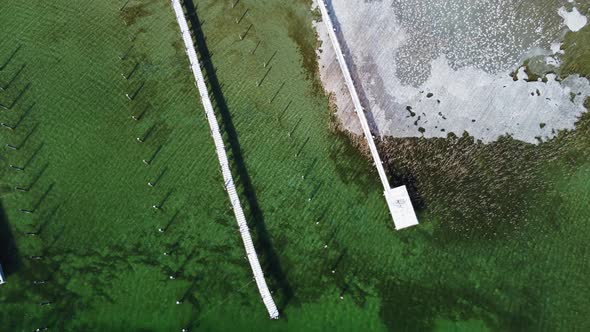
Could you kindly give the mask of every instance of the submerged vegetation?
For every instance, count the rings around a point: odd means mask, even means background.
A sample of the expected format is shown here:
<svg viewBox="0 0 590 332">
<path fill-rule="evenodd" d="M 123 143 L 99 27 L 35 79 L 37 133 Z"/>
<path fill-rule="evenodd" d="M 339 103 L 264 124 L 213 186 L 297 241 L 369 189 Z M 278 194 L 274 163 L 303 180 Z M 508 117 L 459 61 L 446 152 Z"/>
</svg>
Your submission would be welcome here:
<svg viewBox="0 0 590 332">
<path fill-rule="evenodd" d="M 504 313 L 504 323 L 497 321 L 499 330 L 567 330 L 571 319 L 586 327 L 582 314 L 570 314 L 564 309 L 547 303 L 551 299 L 574 310 L 574 303 L 585 303 L 586 293 L 574 291 L 584 289 L 581 281 L 586 270 L 583 260 L 587 259 L 587 254 L 572 254 L 585 248 L 584 242 L 590 235 L 590 207 L 586 204 L 590 190 L 590 113 L 584 113 L 576 124 L 575 130 L 563 130 L 554 138 L 536 145 L 524 143 L 505 136 L 490 144 L 484 144 L 465 133 L 460 138 L 451 132 L 446 139 L 402 138 L 387 138 L 379 144 L 394 182 L 409 184 L 410 190 L 423 222 L 427 220 L 434 221 L 432 236 L 445 243 L 458 243 L 462 246 L 476 246 L 493 248 L 485 260 L 496 260 L 496 269 L 511 266 L 516 270 L 508 272 L 502 284 L 509 283 L 515 292 L 506 295 L 508 301 L 518 303 L 522 295 L 517 295 L 519 289 L 527 293 L 525 301 L 513 311 Z M 587 53 L 588 26 L 579 32 L 567 34 L 562 48 L 565 52 L 560 74 L 563 78 L 576 73 L 587 78 L 590 71 Z M 530 275 L 534 283 L 517 281 L 522 274 Z M 544 314 L 554 317 L 553 325 L 547 325 Z M 478 293 L 486 294 L 477 280 Z M 535 75 L 528 72 L 530 80 L 537 81 Z M 590 110 L 590 98 L 585 101 L 585 107 Z M 490 294 L 497 292 L 500 288 L 495 288 Z M 542 262 L 536 261 L 537 257 L 542 257 Z M 568 275 L 567 282 L 562 275 Z"/>
<path fill-rule="evenodd" d="M 590 79 L 590 25 L 584 26 L 584 28 L 577 32 L 569 32 L 566 34 L 562 48 L 565 52 L 563 59 L 563 63 L 561 66 L 561 72 L 563 76 L 574 74 L 580 74 L 580 75 Z"/>
<path fill-rule="evenodd" d="M 536 147 L 506 138 L 486 146 L 467 136 L 442 139 L 392 139 L 382 143 L 395 184 L 409 184 L 420 209 L 421 226 L 395 233 L 373 168 L 342 134 L 330 132 L 329 104 L 317 77 L 316 41 L 309 1 L 281 2 L 266 0 L 185 1 L 226 143 L 252 232 L 283 318 L 270 322 L 255 289 L 218 168 L 216 157 L 169 1 L 54 1 L 37 4 L 1 0 L 0 83 L 14 82 L 0 94 L 0 103 L 11 108 L 0 112 L 1 122 L 12 128 L 0 128 L 1 143 L 13 146 L 2 151 L 1 183 L 7 184 L 2 203 L 0 259 L 8 275 L 8 284 L 0 286 L 0 319 L 7 330 L 16 331 L 46 327 L 61 331 L 148 331 L 195 330 L 342 331 L 515 330 L 587 330 L 588 295 L 583 291 L 589 271 L 585 245 L 590 234 L 588 201 L 590 189 L 590 120 L 585 116 L 574 131 L 566 131 Z"/>
</svg>

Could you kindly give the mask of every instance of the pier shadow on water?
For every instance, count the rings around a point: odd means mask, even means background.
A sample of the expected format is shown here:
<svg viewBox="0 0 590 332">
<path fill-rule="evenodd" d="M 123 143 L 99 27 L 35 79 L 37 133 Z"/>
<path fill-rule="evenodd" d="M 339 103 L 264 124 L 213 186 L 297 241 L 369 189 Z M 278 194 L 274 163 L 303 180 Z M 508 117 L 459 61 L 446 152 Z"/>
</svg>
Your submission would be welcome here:
<svg viewBox="0 0 590 332">
<path fill-rule="evenodd" d="M 1 264 L 6 277 L 14 273 L 19 269 L 21 262 L 17 247 L 9 225 L 9 222 L 2 203 L 0 203 L 0 264 Z"/>
<path fill-rule="evenodd" d="M 427 209 L 426 204 L 421 194 L 418 186 L 418 182 L 414 174 L 413 174 L 408 170 L 402 170 L 394 168 L 393 165 L 386 164 L 384 165 L 386 172 L 387 172 L 391 187 L 394 188 L 405 185 L 411 200 L 412 204 L 416 212 L 420 212 Z M 379 153 L 383 156 L 387 156 L 386 150 L 380 142 L 377 146 Z"/>
<path fill-rule="evenodd" d="M 227 136 L 229 145 L 240 184 L 242 185 L 252 219 L 250 223 L 254 225 L 257 237 L 257 247 L 262 258 L 265 263 L 267 276 L 270 277 L 270 284 L 274 284 L 280 293 L 278 306 L 279 310 L 283 310 L 294 295 L 280 262 L 265 224 L 263 213 L 259 205 L 253 185 L 244 161 L 238 136 L 219 81 L 216 75 L 216 71 L 210 59 L 211 55 L 201 28 L 201 22 L 197 14 L 195 5 L 193 0 L 185 0 L 184 5 L 188 19 L 190 23 L 199 56 L 209 84 L 210 92 L 222 118 L 222 125 Z"/>
</svg>

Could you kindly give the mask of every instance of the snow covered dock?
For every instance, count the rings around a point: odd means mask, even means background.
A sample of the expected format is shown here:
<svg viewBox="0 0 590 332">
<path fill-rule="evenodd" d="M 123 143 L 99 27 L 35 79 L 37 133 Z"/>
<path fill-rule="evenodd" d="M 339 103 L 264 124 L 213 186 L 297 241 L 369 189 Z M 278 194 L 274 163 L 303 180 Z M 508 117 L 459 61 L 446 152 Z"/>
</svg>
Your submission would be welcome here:
<svg viewBox="0 0 590 332">
<path fill-rule="evenodd" d="M 318 6 L 322 14 L 322 19 L 326 26 L 338 61 L 349 91 L 364 134 L 368 143 L 369 148 L 384 188 L 384 194 L 397 231 L 398 230 L 412 226 L 417 225 L 418 221 L 413 208 L 409 195 L 405 186 L 395 188 L 391 188 L 384 169 L 363 109 L 353 81 L 341 48 L 340 43 L 335 33 L 336 29 L 334 27 L 326 4 L 324 0 L 318 0 Z"/>
</svg>

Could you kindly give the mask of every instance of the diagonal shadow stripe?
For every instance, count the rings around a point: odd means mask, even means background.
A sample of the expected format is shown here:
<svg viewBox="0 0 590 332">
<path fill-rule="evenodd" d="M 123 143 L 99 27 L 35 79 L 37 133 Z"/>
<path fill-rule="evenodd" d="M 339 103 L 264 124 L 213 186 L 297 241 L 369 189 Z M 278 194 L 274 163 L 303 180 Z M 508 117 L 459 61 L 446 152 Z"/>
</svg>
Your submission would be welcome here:
<svg viewBox="0 0 590 332">
<path fill-rule="evenodd" d="M 258 245 L 261 255 L 264 259 L 269 276 L 281 293 L 279 310 L 283 311 L 287 304 L 294 296 L 293 290 L 288 281 L 274 247 L 265 223 L 263 213 L 258 203 L 257 197 L 242 154 L 237 132 L 233 123 L 232 117 L 230 112 L 214 67 L 210 59 L 211 55 L 201 28 L 201 24 L 193 0 L 185 0 L 184 4 L 195 40 L 197 52 L 202 60 L 202 65 L 208 80 L 211 93 L 222 119 L 222 125 L 227 136 L 229 145 L 239 180 L 243 187 L 245 196 L 256 232 Z"/>
<path fill-rule="evenodd" d="M 19 270 L 21 266 L 21 258 L 14 238 L 11 230 L 10 223 L 2 205 L 0 202 L 0 263 L 6 276 L 13 274 Z"/>
</svg>

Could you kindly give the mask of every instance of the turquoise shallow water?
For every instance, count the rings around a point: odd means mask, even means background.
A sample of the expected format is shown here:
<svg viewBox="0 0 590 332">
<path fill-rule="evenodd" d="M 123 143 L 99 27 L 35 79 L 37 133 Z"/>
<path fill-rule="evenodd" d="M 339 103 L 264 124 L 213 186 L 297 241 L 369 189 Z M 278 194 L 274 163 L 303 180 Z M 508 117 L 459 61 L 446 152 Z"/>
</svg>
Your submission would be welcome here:
<svg viewBox="0 0 590 332">
<path fill-rule="evenodd" d="M 205 119 L 190 74 L 171 8 L 167 1 L 132 1 L 121 11 L 122 4 L 56 1 L 38 5 L 1 1 L 0 28 L 5 36 L 0 43 L 0 64 L 22 45 L 0 76 L 4 83 L 25 63 L 26 67 L 10 89 L 0 92 L 0 103 L 9 103 L 31 81 L 31 85 L 12 111 L 0 113 L 3 122 L 16 123 L 26 114 L 17 130 L 0 132 L 3 145 L 25 142 L 18 151 L 2 150 L 2 250 L 9 282 L 0 289 L 0 321 L 11 331 L 29 331 L 44 326 L 60 331 L 113 331 L 242 330 L 372 330 L 418 331 L 431 330 L 585 330 L 587 301 L 585 290 L 588 226 L 589 155 L 586 119 L 575 133 L 564 133 L 558 140 L 538 147 L 506 141 L 488 147 L 467 140 L 397 140 L 381 147 L 399 152 L 392 159 L 394 180 L 412 184 L 420 209 L 421 226 L 395 233 L 375 172 L 344 136 L 332 130 L 327 98 L 319 91 L 313 71 L 315 42 L 308 2 L 241 1 L 232 9 L 229 1 L 197 1 L 197 16 L 202 25 L 201 56 L 209 52 L 208 75 L 232 159 L 232 165 L 269 282 L 283 318 L 270 322 L 254 287 L 233 216 L 224 193 Z M 124 97 L 144 83 L 133 102 Z M 120 77 L 140 65 L 129 81 Z M 135 141 L 155 126 L 143 144 Z M 29 192 L 14 191 L 14 185 L 31 187 Z M 24 172 L 10 169 L 9 165 L 26 165 Z M 149 167 L 142 164 L 157 152 Z M 152 189 L 146 182 L 159 179 Z M 241 23 L 234 23 L 249 8 Z M 35 208 L 33 215 L 19 212 Z M 130 116 L 144 114 L 138 122 Z M 150 207 L 161 203 L 161 212 Z M 247 37 L 239 40 L 251 24 Z M 167 225 L 165 234 L 156 230 Z"/>
</svg>

